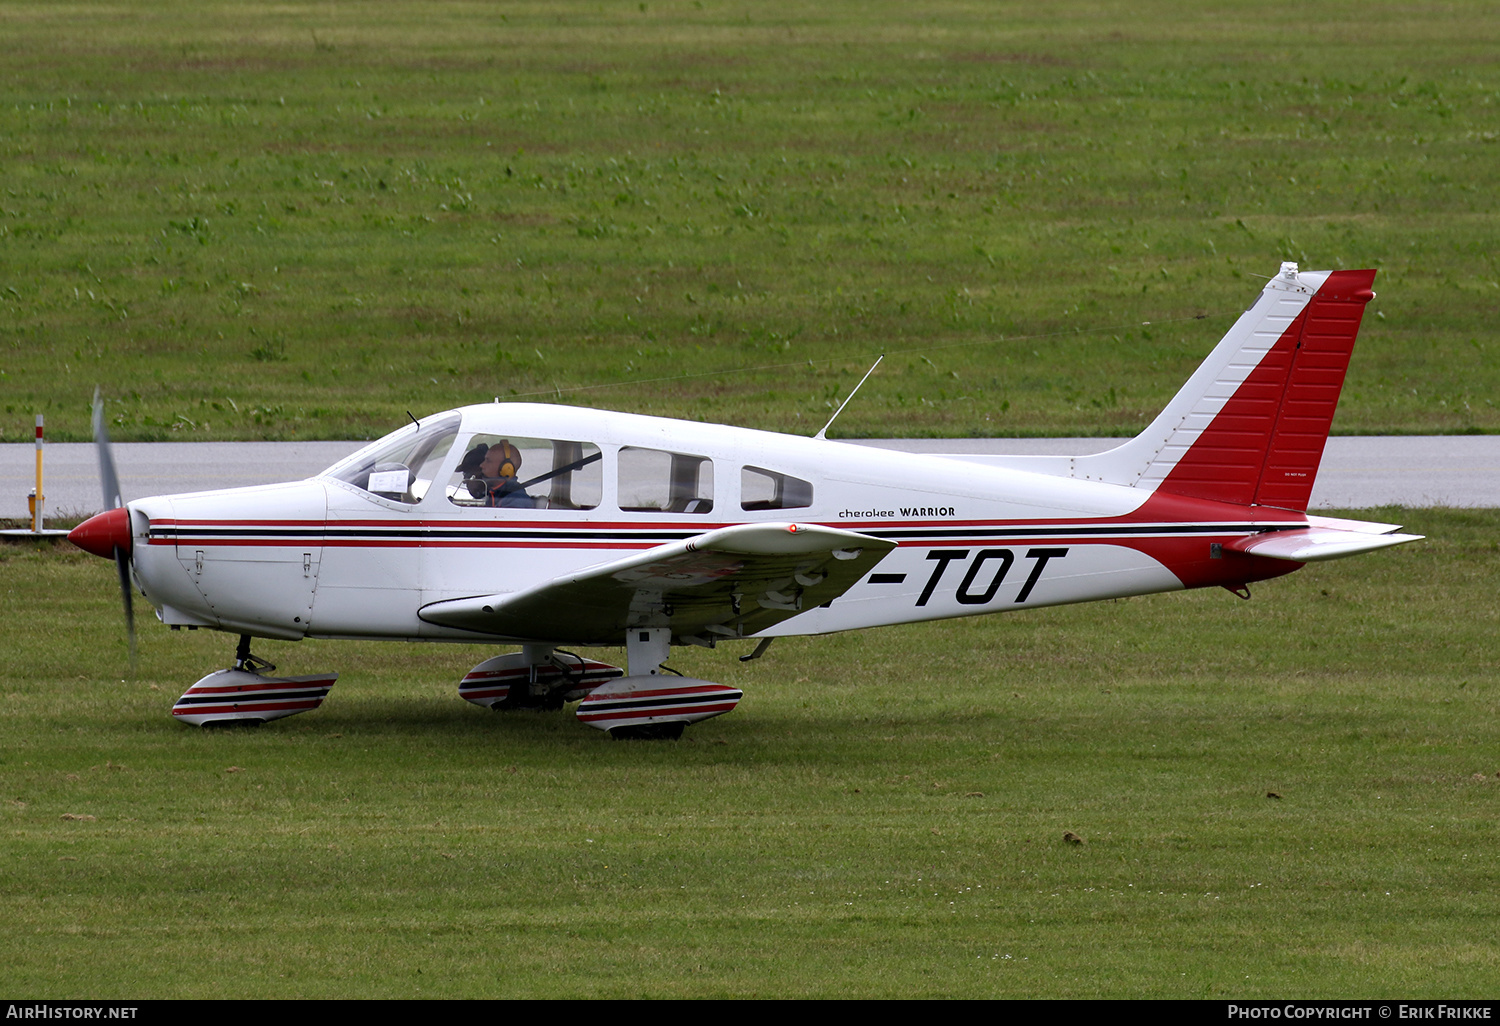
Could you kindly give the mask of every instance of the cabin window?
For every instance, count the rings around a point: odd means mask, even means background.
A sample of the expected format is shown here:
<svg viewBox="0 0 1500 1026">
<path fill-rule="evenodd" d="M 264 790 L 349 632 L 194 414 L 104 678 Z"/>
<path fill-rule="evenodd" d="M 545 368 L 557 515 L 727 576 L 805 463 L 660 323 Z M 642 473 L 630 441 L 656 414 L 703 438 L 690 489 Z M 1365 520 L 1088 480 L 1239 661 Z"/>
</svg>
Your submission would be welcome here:
<svg viewBox="0 0 1500 1026">
<path fill-rule="evenodd" d="M 419 503 L 427 493 L 458 433 L 460 417 L 453 415 L 406 427 L 379 441 L 326 471 L 325 475 L 385 499 L 408 504 Z"/>
<path fill-rule="evenodd" d="M 775 471 L 747 466 L 742 469 L 741 480 L 741 508 L 747 511 L 803 508 L 812 506 L 813 487 L 810 482 Z"/>
<path fill-rule="evenodd" d="M 619 507 L 626 512 L 658 512 L 688 514 L 707 514 L 713 509 L 713 463 L 708 457 L 637 447 L 624 447 L 619 452 L 618 469 Z"/>
<path fill-rule="evenodd" d="M 597 445 L 587 442 L 488 434 L 472 436 L 446 487 L 450 502 L 457 506 L 518 509 L 587 510 L 599 506 L 602 494 L 602 454 Z"/>
</svg>

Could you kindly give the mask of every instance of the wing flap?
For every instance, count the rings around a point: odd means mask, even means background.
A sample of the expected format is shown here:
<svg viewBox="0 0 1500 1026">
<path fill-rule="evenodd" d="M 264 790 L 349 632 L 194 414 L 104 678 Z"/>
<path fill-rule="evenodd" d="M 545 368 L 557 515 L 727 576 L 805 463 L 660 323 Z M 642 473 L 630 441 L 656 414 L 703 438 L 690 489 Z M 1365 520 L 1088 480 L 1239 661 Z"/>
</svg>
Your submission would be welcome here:
<svg viewBox="0 0 1500 1026">
<path fill-rule="evenodd" d="M 501 637 L 580 644 L 622 644 L 628 629 L 669 628 L 675 640 L 745 637 L 835 599 L 864 577 L 895 546 L 895 542 L 817 525 L 772 523 L 735 525 L 568 574 L 517 592 L 448 600 L 423 606 L 419 616 L 430 623 Z"/>
</svg>

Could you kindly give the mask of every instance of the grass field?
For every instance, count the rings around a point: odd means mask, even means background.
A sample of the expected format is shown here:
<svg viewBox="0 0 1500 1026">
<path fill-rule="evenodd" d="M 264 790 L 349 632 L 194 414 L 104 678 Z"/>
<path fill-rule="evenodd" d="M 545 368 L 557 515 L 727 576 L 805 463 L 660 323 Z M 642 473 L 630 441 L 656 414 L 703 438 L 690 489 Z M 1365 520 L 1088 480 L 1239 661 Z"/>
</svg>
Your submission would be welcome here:
<svg viewBox="0 0 1500 1026">
<path fill-rule="evenodd" d="M 1335 430 L 1347 433 L 1500 430 L 1493 331 L 1500 295 L 1494 240 L 1500 181 L 1500 8 L 1484 0 L 1432 4 L 1323 0 L 1283 15 L 1254 2 L 800 3 L 714 0 L 316 3 L 9 1 L 0 10 L 0 441 L 27 441 L 40 411 L 54 440 L 84 440 L 93 385 L 105 385 L 114 436 L 125 440 L 371 437 L 421 413 L 498 396 L 525 395 L 810 433 L 879 352 L 892 356 L 838 425 L 843 436 L 1133 434 L 1160 406 L 1284 258 L 1312 267 L 1375 266 L 1382 271 Z"/>
<path fill-rule="evenodd" d="M 1134 434 L 1162 405 L 1280 262 L 1381 269 L 1335 427 L 1338 432 L 1496 432 L 1500 9 L 1488 2 L 1128 3 L 452 2 L 4 2 L 0 23 L 0 442 L 29 441 L 39 411 L 53 440 L 85 440 L 93 385 L 103 384 L 116 440 L 375 437 L 416 414 L 496 397 L 535 397 L 811 434 L 879 352 L 890 356 L 834 431 L 846 436 Z M 128 671 L 113 567 L 75 550 L 0 546 L 6 625 L 0 651 L 1 894 L 0 992 L 31 997 L 1065 996 L 1092 997 L 1495 996 L 1500 912 L 1500 613 L 1492 595 L 1500 512 L 1384 511 L 1430 540 L 1257 586 L 1252 603 L 1211 591 L 779 643 L 758 663 L 689 649 L 675 666 L 747 690 L 742 707 L 672 743 L 613 743 L 564 714 L 487 715 L 456 698 L 457 679 L 493 650 L 435 645 L 265 644 L 282 673 L 342 672 L 323 710 L 258 730 L 202 733 L 171 722 L 175 696 L 231 656 L 232 637 L 142 626 L 138 668 Z"/>
<path fill-rule="evenodd" d="M 1500 512 L 1379 510 L 1429 540 L 1259 585 L 1250 603 L 1216 590 L 779 643 L 757 664 L 690 649 L 673 658 L 680 669 L 745 688 L 741 708 L 670 743 L 614 743 L 563 714 L 487 714 L 457 700 L 456 680 L 489 651 L 428 644 L 263 643 L 283 672 L 343 671 L 323 710 L 254 731 L 199 732 L 171 722 L 169 706 L 188 683 L 229 659 L 231 637 L 143 626 L 138 671 L 128 675 L 112 567 L 77 550 L 0 547 L 0 585 L 8 613 L 0 664 L 5 929 L 0 936 L 0 992 L 27 997 L 446 996 L 1494 997 L 1499 976 L 1500 859 L 1495 843 L 1500 797 L 1500 616 L 1492 597 Z"/>
</svg>

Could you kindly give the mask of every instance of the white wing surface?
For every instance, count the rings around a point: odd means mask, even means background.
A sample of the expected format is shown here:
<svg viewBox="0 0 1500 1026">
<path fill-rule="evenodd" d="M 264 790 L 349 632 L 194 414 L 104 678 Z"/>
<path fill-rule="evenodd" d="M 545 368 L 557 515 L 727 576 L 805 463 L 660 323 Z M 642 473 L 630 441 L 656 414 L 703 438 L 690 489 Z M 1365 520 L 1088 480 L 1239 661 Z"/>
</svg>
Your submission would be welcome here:
<svg viewBox="0 0 1500 1026">
<path fill-rule="evenodd" d="M 561 643 L 623 645 L 627 630 L 669 628 L 674 641 L 703 642 L 749 636 L 811 608 L 833 601 L 860 580 L 895 547 L 895 542 L 827 527 L 782 522 L 731 526 L 574 572 L 520 591 L 440 601 L 421 608 L 419 616 L 427 622 L 503 638 Z"/>
</svg>

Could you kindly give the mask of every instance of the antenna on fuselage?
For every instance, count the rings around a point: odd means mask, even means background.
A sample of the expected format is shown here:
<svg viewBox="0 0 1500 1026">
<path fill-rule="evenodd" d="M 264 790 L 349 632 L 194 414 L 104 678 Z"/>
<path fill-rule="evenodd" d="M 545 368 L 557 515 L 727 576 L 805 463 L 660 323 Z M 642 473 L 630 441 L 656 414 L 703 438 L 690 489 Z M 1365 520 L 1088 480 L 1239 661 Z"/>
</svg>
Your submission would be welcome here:
<svg viewBox="0 0 1500 1026">
<path fill-rule="evenodd" d="M 821 430 L 817 432 L 814 438 L 820 440 L 825 440 L 826 432 L 837 417 L 879 365 L 883 358 L 883 354 L 881 354 L 844 401 L 839 406 L 833 415 Z"/>
</svg>

